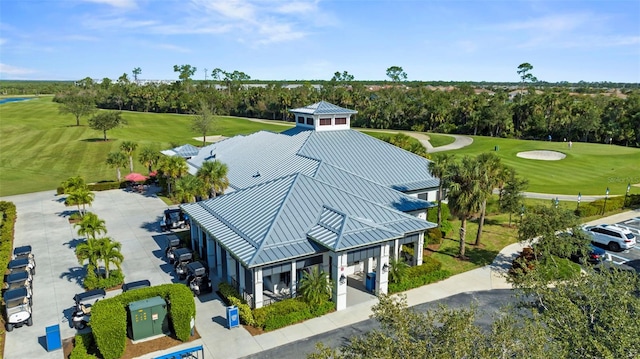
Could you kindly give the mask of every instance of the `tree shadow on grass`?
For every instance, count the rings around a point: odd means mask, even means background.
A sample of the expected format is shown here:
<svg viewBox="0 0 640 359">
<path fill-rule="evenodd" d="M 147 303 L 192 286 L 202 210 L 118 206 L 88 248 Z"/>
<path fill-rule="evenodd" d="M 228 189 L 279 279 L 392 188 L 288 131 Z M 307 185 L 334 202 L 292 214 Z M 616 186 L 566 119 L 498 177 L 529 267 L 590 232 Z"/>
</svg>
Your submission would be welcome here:
<svg viewBox="0 0 640 359">
<path fill-rule="evenodd" d="M 482 248 L 476 247 L 472 247 L 467 243 L 465 252 L 466 260 L 476 265 L 481 266 L 492 264 L 499 252 L 494 250 L 489 250 Z M 441 248 L 435 252 L 442 254 L 457 258 L 459 253 L 459 246 Z M 459 240 L 451 239 L 443 239 L 448 240 L 455 242 L 459 245 Z"/>
<path fill-rule="evenodd" d="M 74 282 L 82 288 L 83 286 L 83 280 L 87 274 L 87 270 L 85 266 L 78 266 L 69 268 L 67 272 L 64 272 L 60 274 L 59 278 L 64 279 L 68 279 L 66 280 L 70 282 Z"/>
<path fill-rule="evenodd" d="M 88 139 L 83 139 L 80 141 L 87 142 L 111 142 L 116 140 L 114 139 L 107 139 L 106 141 L 102 138 L 86 138 Z"/>
</svg>

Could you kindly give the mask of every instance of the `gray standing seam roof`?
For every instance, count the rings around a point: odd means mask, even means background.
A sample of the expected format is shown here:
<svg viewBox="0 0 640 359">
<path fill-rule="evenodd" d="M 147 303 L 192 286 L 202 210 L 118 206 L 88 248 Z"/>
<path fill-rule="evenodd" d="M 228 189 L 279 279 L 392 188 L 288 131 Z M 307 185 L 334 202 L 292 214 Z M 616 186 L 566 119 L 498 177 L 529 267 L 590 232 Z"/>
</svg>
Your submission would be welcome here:
<svg viewBox="0 0 640 359">
<path fill-rule="evenodd" d="M 339 188 L 301 174 L 296 174 L 248 188 L 236 191 L 217 198 L 196 203 L 182 205 L 183 210 L 195 221 L 201 225 L 238 259 L 248 267 L 258 266 L 322 252 L 322 247 L 337 250 L 346 250 L 401 237 L 406 234 L 422 231 L 435 225 L 385 206 L 370 201 Z M 333 220 L 325 213 L 328 209 L 343 212 L 345 220 L 343 231 L 334 239 L 322 237 L 320 231 L 315 231 L 320 217 L 324 224 L 336 222 L 336 216 Z"/>
<path fill-rule="evenodd" d="M 324 101 L 320 101 L 311 105 L 306 106 L 289 110 L 289 112 L 296 113 L 302 113 L 310 115 L 320 115 L 324 114 L 331 115 L 344 115 L 357 114 L 357 111 L 344 108 L 338 106 Z"/>
</svg>

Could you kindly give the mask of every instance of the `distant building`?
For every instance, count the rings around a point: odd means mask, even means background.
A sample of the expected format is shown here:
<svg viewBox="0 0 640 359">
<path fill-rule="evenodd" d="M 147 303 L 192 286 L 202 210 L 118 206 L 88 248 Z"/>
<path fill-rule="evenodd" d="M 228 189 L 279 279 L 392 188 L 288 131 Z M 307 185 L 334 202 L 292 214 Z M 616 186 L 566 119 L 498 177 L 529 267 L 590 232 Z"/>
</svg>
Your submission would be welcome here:
<svg viewBox="0 0 640 359">
<path fill-rule="evenodd" d="M 439 183 L 429 172 L 427 159 L 351 129 L 350 117 L 357 112 L 324 102 L 320 102 L 309 106 L 289 110 L 296 118 L 296 126 L 281 133 L 262 131 L 246 136 L 236 136 L 204 147 L 187 161 L 192 175 L 206 161 L 219 160 L 228 165 L 230 186 L 225 194 L 216 198 L 181 206 L 191 220 L 191 238 L 193 247 L 210 268 L 211 273 L 234 285 L 254 309 L 285 297 L 295 296 L 297 285 L 303 272 L 317 266 L 329 274 L 333 284 L 333 299 L 338 310 L 346 308 L 348 293 L 355 289 L 347 285 L 347 277 L 360 273 L 376 272 L 374 288 L 376 292 L 387 293 L 390 258 L 399 258 L 402 245 L 412 246 L 415 254 L 410 264 L 421 264 L 425 231 L 436 225 L 426 221 L 426 210 L 433 206 Z"/>
</svg>

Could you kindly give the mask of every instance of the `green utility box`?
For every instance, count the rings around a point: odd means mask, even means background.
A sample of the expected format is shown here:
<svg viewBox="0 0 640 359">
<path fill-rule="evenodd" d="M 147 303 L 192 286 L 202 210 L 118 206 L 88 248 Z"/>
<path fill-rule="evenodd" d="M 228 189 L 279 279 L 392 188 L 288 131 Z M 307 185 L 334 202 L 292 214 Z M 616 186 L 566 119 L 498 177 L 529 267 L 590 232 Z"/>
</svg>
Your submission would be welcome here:
<svg viewBox="0 0 640 359">
<path fill-rule="evenodd" d="M 169 332 L 169 326 L 167 312 L 167 305 L 164 299 L 158 296 L 130 303 L 129 306 L 131 328 L 130 335 L 132 340 L 138 340 L 162 334 Z"/>
</svg>

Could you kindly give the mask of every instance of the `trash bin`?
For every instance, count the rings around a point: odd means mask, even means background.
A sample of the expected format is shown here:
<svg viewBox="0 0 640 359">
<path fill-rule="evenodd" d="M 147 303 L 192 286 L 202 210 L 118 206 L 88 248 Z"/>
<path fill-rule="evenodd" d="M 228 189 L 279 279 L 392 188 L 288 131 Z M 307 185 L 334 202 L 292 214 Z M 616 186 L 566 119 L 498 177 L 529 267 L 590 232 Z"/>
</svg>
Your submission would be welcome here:
<svg viewBox="0 0 640 359">
<path fill-rule="evenodd" d="M 60 329 L 59 325 L 55 325 L 46 327 L 46 341 L 47 351 L 51 351 L 56 350 L 61 348 L 61 342 Z"/>
<path fill-rule="evenodd" d="M 499 146 L 495 146 L 494 149 L 495 151 L 499 151 Z"/>
<path fill-rule="evenodd" d="M 366 290 L 370 292 L 374 292 L 375 290 L 376 274 L 375 272 L 371 272 L 366 274 L 365 286 Z"/>
<path fill-rule="evenodd" d="M 230 306 L 226 308 L 227 320 L 229 329 L 236 327 L 239 327 L 240 322 L 239 318 L 239 314 L 237 306 Z"/>
</svg>

